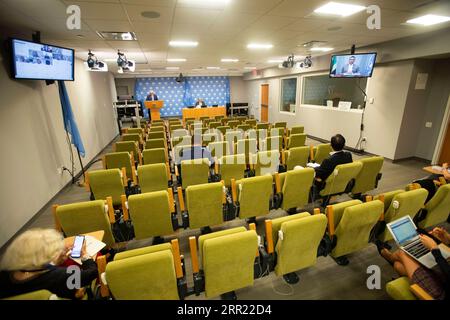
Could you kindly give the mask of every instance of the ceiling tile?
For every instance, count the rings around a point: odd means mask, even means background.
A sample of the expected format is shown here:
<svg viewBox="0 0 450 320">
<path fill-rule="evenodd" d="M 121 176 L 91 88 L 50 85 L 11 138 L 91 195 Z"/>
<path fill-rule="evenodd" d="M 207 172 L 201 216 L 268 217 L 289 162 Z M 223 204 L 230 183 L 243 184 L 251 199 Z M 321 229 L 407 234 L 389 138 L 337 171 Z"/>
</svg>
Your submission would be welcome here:
<svg viewBox="0 0 450 320">
<path fill-rule="evenodd" d="M 83 21 L 89 26 L 91 30 L 96 31 L 101 31 L 122 32 L 128 32 L 133 31 L 130 23 L 126 20 L 105 20 L 91 19 L 87 19 Z"/>
<path fill-rule="evenodd" d="M 149 5 L 124 5 L 125 9 L 131 21 L 133 22 L 137 21 L 142 22 L 147 22 L 160 23 L 167 24 L 172 22 L 172 20 L 174 9 L 170 7 L 157 7 Z M 153 11 L 159 13 L 160 17 L 152 19 L 147 18 L 142 16 L 141 13 L 145 11 Z"/>
</svg>

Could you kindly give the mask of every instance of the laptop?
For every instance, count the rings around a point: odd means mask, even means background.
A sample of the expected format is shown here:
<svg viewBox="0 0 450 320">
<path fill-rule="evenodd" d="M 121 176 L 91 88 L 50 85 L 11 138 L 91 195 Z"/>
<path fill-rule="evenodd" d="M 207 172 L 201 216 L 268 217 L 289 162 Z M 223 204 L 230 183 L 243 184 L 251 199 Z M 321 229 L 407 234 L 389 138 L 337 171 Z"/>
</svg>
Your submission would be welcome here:
<svg viewBox="0 0 450 320">
<path fill-rule="evenodd" d="M 388 228 L 399 247 L 410 256 L 426 267 L 429 268 L 433 268 L 437 264 L 432 254 L 423 244 L 416 229 L 417 229 L 414 223 L 409 215 L 408 215 L 387 224 Z M 444 258 L 447 259 L 450 255 L 450 251 L 441 245 L 440 250 Z"/>
</svg>

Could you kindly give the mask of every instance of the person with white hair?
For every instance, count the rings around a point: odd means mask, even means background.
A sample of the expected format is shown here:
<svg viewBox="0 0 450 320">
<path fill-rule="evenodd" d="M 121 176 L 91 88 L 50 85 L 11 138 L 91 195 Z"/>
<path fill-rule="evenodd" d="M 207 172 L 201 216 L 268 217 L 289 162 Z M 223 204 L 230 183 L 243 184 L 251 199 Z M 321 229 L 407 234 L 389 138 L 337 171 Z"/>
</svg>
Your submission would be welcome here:
<svg viewBox="0 0 450 320">
<path fill-rule="evenodd" d="M 146 101 L 157 101 L 158 99 L 158 97 L 154 91 L 155 90 L 150 90 L 150 91 L 146 99 Z"/>
<path fill-rule="evenodd" d="M 61 298 L 66 298 L 70 299 L 81 298 L 79 289 L 90 285 L 92 281 L 96 279 L 98 275 L 97 266 L 92 257 L 87 255 L 85 246 L 82 247 L 81 258 L 82 264 L 80 268 L 79 288 L 73 288 L 73 284 L 77 282 L 72 280 L 75 273 L 73 270 L 69 270 L 63 264 L 68 257 L 70 250 L 65 244 L 63 235 L 55 229 L 30 229 L 20 235 L 10 244 L 2 258 L 0 265 L 0 298 L 4 298 L 38 290 L 47 290 Z"/>
</svg>

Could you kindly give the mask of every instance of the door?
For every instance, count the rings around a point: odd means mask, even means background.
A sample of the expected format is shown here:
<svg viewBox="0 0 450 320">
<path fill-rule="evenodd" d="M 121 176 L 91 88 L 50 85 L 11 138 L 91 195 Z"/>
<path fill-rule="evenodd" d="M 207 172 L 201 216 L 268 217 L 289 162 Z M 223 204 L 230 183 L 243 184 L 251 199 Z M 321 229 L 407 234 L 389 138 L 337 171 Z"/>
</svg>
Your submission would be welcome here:
<svg viewBox="0 0 450 320">
<path fill-rule="evenodd" d="M 261 86 L 261 117 L 260 115 L 261 122 L 268 122 L 268 113 L 269 93 L 269 85 L 267 84 L 265 84 Z"/>
<path fill-rule="evenodd" d="M 441 153 L 439 159 L 439 164 L 446 163 L 450 163 L 450 118 L 449 118 L 447 126 L 446 133 L 444 137 L 443 142 L 441 149 Z"/>
</svg>

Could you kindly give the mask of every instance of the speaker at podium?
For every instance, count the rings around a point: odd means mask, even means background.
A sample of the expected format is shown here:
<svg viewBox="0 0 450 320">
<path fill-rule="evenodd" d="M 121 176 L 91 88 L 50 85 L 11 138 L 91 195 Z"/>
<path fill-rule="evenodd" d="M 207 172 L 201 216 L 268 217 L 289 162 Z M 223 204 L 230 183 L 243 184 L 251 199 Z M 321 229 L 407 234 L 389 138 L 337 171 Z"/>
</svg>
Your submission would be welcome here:
<svg viewBox="0 0 450 320">
<path fill-rule="evenodd" d="M 150 116 L 151 120 L 160 120 L 160 109 L 164 107 L 164 101 L 162 100 L 157 100 L 153 101 L 145 101 L 144 103 L 146 108 L 150 110 Z"/>
</svg>

